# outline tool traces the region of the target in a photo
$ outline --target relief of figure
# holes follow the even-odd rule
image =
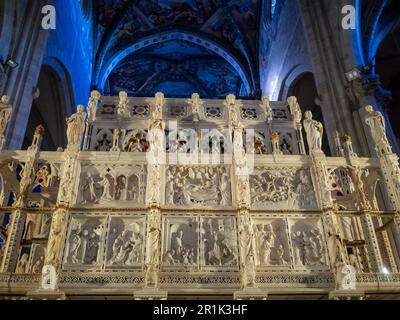
[[[85,117],[86,115],[84,111],[84,107],[81,105],[78,106],[78,111],[66,119],[67,127],[67,136],[68,146],[80,146],[85,126]]]
[[[35,274],[43,272],[42,271],[42,270],[44,263],[44,256],[40,256],[33,265],[32,268],[32,273],[36,273]]]
[[[87,176],[85,180],[85,184],[83,185],[82,189],[88,193],[88,194],[86,197],[84,193],[83,195],[84,197],[84,203],[90,202],[94,202],[97,200],[97,196],[95,190],[95,183],[93,178],[91,174],[87,172]]]
[[[123,117],[128,117],[130,116],[130,112],[128,106],[128,95],[125,91],[121,91],[120,93],[119,91],[119,102],[117,108],[117,114]]]
[[[16,266],[15,273],[24,274],[22,273],[27,273],[28,262],[29,254],[25,253],[23,253]]]
[[[167,204],[184,205],[188,206],[196,204],[213,205],[229,205],[231,201],[230,177],[225,168],[221,167],[198,168],[184,167],[178,167],[172,166],[167,170],[166,196]]]
[[[85,256],[84,261],[87,264],[95,264],[97,261],[98,254],[100,241],[99,242],[99,237],[97,236],[95,232],[92,232],[87,242],[87,247]]]
[[[304,239],[304,235],[300,230],[292,234],[292,238],[294,249],[294,253],[296,265],[303,266],[306,264],[306,251],[305,246],[306,244]]]
[[[1,98],[0,105],[0,139],[1,141],[4,137],[5,131],[7,127],[7,125],[11,117],[12,111],[12,107],[9,103],[9,96],[5,95],[4,94]]]
[[[369,105],[365,107],[367,113],[365,119],[366,124],[369,126],[371,135],[376,147],[378,151],[380,150],[384,150],[384,153],[392,153],[391,147],[387,137],[385,119],[382,114],[378,111],[374,111],[374,108]]]
[[[126,188],[126,177],[123,175],[119,175],[116,180],[115,195],[115,199],[118,200],[126,200],[125,192],[124,191]]]
[[[285,251],[283,244],[280,244],[276,251],[277,263],[279,265],[283,265],[287,264],[287,262],[284,257]]]
[[[111,185],[109,180],[107,177],[107,175],[104,175],[100,181],[98,183],[103,189],[101,197],[101,199],[106,200],[113,200],[113,197],[111,191]]]
[[[312,119],[312,115],[311,111],[306,111],[305,114],[305,119],[303,122],[304,128],[306,132],[308,145],[310,150],[310,153],[315,152],[322,152],[323,127],[322,123]]]
[[[88,248],[89,235],[89,231],[86,229],[84,229],[80,234],[80,241],[81,239],[80,246],[81,250],[79,260],[80,263],[84,264],[85,262],[86,252]]]
[[[70,263],[75,264],[79,264],[80,262],[80,260],[78,256],[81,245],[81,239],[80,234],[81,230],[79,225],[78,228],[72,231],[72,237],[70,237],[70,247],[69,251]]]
[[[99,91],[95,90],[94,89],[91,93],[89,100],[87,109],[88,111],[88,121],[89,123],[93,123],[96,119],[96,115],[98,106],[98,103],[101,98],[101,95]]]
[[[134,232],[131,238],[129,230],[124,230],[114,241],[112,248],[112,256],[109,262],[113,265],[132,265],[139,262],[140,256],[140,251],[139,246],[141,242],[139,238],[136,238]]]

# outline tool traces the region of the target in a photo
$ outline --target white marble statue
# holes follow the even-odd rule
[[[295,122],[296,123],[300,123],[302,119],[302,114],[300,106],[296,97],[292,96],[287,99],[288,105],[289,103],[289,108]]]
[[[117,108],[117,114],[123,117],[129,117],[130,115],[130,113],[128,105],[128,95],[125,91],[121,91],[120,93],[119,91],[119,102]]]
[[[264,112],[266,117],[266,121],[269,123],[271,123],[273,120],[273,111],[270,104],[270,98],[267,96],[263,96],[261,102],[260,106],[261,108]]]
[[[23,253],[16,266],[15,273],[21,273],[19,274],[26,273],[27,273],[28,262],[29,256],[27,253]]]
[[[84,107],[81,105],[78,106],[78,110],[77,112],[66,119],[67,127],[67,135],[68,147],[79,147],[81,143],[83,134],[84,133],[85,123],[85,118],[86,114],[84,111]]]
[[[371,135],[376,147],[376,150],[380,153],[388,153],[388,154],[392,153],[392,149],[388,140],[386,133],[386,127],[385,120],[382,114],[378,111],[374,111],[374,109],[371,105],[367,105],[365,109],[367,113],[365,119],[366,124],[369,126]]]
[[[310,153],[317,152],[322,152],[323,127],[322,123],[312,119],[312,115],[311,111],[306,111],[305,114],[305,119],[303,123],[307,136],[307,140],[310,151]]]
[[[97,110],[98,108],[98,104],[101,98],[101,95],[99,91],[95,90],[94,89],[91,93],[88,104],[87,108],[88,112],[88,121],[89,123],[93,123],[96,119]]]

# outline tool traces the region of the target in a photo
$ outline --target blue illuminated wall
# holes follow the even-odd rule
[[[59,74],[63,68],[70,77],[73,96],[73,101],[74,105],[81,104],[86,105],[88,100],[90,89],[92,70],[93,53],[92,32],[92,17],[86,19],[83,15],[80,3],[80,0],[55,0],[56,12],[57,12],[56,29],[50,31],[48,43],[43,63],[51,65]]]

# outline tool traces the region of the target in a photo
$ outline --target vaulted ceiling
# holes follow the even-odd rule
[[[93,84],[106,93],[115,94],[122,89],[133,95],[144,96],[153,94],[159,90],[170,96],[186,96],[192,92],[197,92],[206,97],[217,97],[232,93],[242,96],[250,96],[259,94],[258,54],[258,34],[261,12],[262,0],[97,0],[94,7],[94,28],[96,52],[93,79]]]

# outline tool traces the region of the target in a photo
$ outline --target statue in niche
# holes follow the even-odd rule
[[[95,190],[95,182],[91,174],[87,172],[87,176],[85,180],[85,184],[83,186],[83,191],[88,193],[88,195],[86,196],[84,196],[84,203],[97,201],[97,196]]]
[[[0,140],[3,140],[4,138],[5,131],[7,127],[7,125],[11,117],[12,111],[12,107],[9,103],[9,96],[5,95],[4,94],[1,98],[0,103]]]
[[[23,253],[16,266],[15,273],[21,274],[26,273],[27,273],[28,262],[29,254],[25,253]]]
[[[79,260],[78,258],[79,263],[85,263],[86,254],[88,247],[89,235],[89,231],[86,229],[85,229],[79,234],[80,238],[80,251]]]
[[[262,155],[263,154],[267,154],[267,150],[265,146],[264,139],[256,135],[255,137],[254,135],[254,153]]]
[[[99,245],[100,243],[99,238],[96,234],[95,232],[92,232],[88,238],[87,243],[87,247],[84,259],[85,264],[94,264],[97,262],[97,258],[99,249]]]
[[[160,156],[165,150],[164,151],[165,143],[165,133],[164,135],[165,126],[164,122],[161,120],[150,120],[148,136],[148,140],[150,152],[152,153],[154,161],[157,161]]]
[[[96,115],[98,107],[98,102],[100,101],[101,97],[101,95],[99,91],[95,90],[94,89],[91,93],[89,100],[87,109],[88,111],[88,121],[89,123],[93,123],[96,119]]]
[[[111,191],[111,185],[109,179],[107,178],[107,174],[102,177],[102,178],[98,183],[103,189],[101,197],[101,199],[106,200],[113,200],[113,197]]]
[[[125,91],[121,91],[120,93],[119,91],[119,102],[117,108],[117,114],[123,117],[128,117],[130,116],[130,112],[128,106],[128,95]]]
[[[58,265],[58,259],[60,254],[60,250],[62,237],[62,233],[64,229],[65,221],[65,215],[64,211],[54,213],[52,221],[51,229],[48,242],[47,249],[48,254],[46,258],[46,264],[54,265]]]
[[[312,115],[311,111],[306,111],[305,114],[305,119],[303,123],[306,132],[308,145],[310,150],[310,153],[315,152],[322,152],[323,127],[322,123],[312,119]]]
[[[366,124],[369,126],[371,135],[376,146],[377,150],[385,150],[385,153],[392,153],[392,149],[388,140],[386,132],[386,128],[385,119],[382,114],[378,111],[374,111],[374,108],[370,105],[365,107],[366,112],[367,112],[365,120]]]
[[[68,146],[80,146],[82,140],[82,136],[84,132],[85,124],[85,117],[86,115],[84,111],[84,107],[80,104],[78,107],[78,112],[73,114],[68,118],[66,119],[67,127],[67,136]]]
[[[293,116],[295,123],[301,123],[302,118],[302,114],[300,106],[296,97],[292,96],[287,99],[287,103],[288,101],[290,111]]]
[[[36,274],[41,273],[42,269],[44,265],[44,256],[40,256],[33,265],[32,268],[32,273]]]

